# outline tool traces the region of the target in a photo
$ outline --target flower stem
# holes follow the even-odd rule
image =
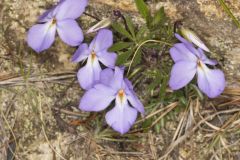
[[[102,20],[97,17],[86,12],[82,13],[85,14],[85,15],[90,17],[96,20],[96,21],[100,21]]]
[[[169,43],[164,41],[158,40],[147,40],[143,42],[139,45],[138,46],[135,52],[134,53],[133,58],[132,58],[128,69],[127,74],[128,75],[132,66],[132,64],[140,48],[145,44],[151,42],[163,44],[170,46],[171,46],[173,45]]]

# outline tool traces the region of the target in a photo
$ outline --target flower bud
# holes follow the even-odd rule
[[[194,44],[200,48],[208,52],[210,52],[210,50],[208,48],[201,40],[194,32],[187,28],[181,27],[181,28],[180,30],[184,38],[188,40],[190,42]]]
[[[111,25],[111,21],[110,18],[105,18],[90,28],[87,32],[87,34],[98,31],[99,30],[103,28],[105,28]]]

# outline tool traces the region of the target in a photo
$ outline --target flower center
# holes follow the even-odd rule
[[[125,93],[123,89],[120,89],[118,92],[118,97],[119,97],[121,102],[122,102],[125,95]]]
[[[96,58],[96,53],[93,51],[92,50],[91,57],[91,62],[93,63]]]
[[[204,73],[208,72],[208,69],[206,65],[199,59],[197,62],[197,67],[203,71]]]
[[[56,18],[53,18],[51,23],[50,26],[51,27],[55,26],[57,22]]]
[[[197,62],[197,66],[201,68],[202,70],[203,68],[201,60],[198,60]]]
[[[55,25],[57,21],[56,18],[53,18],[52,23],[52,25]]]

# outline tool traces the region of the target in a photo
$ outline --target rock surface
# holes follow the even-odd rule
[[[67,46],[58,39],[52,47],[46,52],[39,54],[34,53],[26,44],[26,34],[29,28],[35,23],[38,16],[53,5],[58,0],[2,0],[0,6],[0,80],[6,76],[22,75],[22,72],[41,75],[41,73],[46,73],[64,71],[76,71],[76,65],[70,62],[70,58],[75,49]],[[167,14],[173,23],[177,20],[182,20],[185,26],[193,29],[204,41],[213,52],[209,54],[210,57],[218,59],[227,77],[229,87],[240,87],[240,29],[235,26],[216,1],[208,0],[162,0],[158,2],[154,0],[148,0],[147,2],[154,11],[164,5]],[[54,159],[53,153],[44,138],[39,137],[38,133],[42,132],[40,120],[32,112],[32,106],[26,102],[21,100],[26,97],[25,85],[21,88],[18,88],[20,95],[16,97],[15,92],[8,94],[8,91],[0,92],[1,96],[0,101],[0,110],[6,110],[11,106],[15,106],[15,110],[10,117],[10,119],[16,118],[18,122],[15,132],[22,140],[18,142],[24,146],[25,159]],[[42,82],[34,86],[39,90],[32,93],[43,91],[47,96],[42,98],[43,108],[49,132],[48,135],[55,135],[50,138],[51,143],[57,151],[67,152],[63,146],[69,147],[65,144],[72,144],[72,135],[57,135],[52,132],[56,125],[51,113],[49,106],[54,106],[56,96],[53,90],[57,93],[61,90]],[[143,22],[138,13],[133,0],[90,0],[90,4],[87,10],[87,12],[100,18],[105,17],[112,17],[112,10],[118,9],[130,15],[134,18],[134,22],[139,23]],[[86,146],[83,144],[79,147],[81,141],[76,138],[76,149],[72,151],[74,154],[78,153],[79,155],[75,157],[70,154],[68,159],[77,159],[84,154]],[[236,17],[240,19],[240,0],[226,0]],[[79,22],[85,32],[88,29],[89,25],[95,21],[87,16],[82,16]],[[70,90],[70,94],[66,102],[72,101],[78,102],[80,93],[74,90]],[[76,90],[80,90],[78,84],[76,84]],[[18,120],[24,117],[24,121]],[[0,153],[0,159],[4,159]],[[7,132],[6,135],[11,135]]]

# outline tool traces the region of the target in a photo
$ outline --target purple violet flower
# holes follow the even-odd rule
[[[137,117],[137,112],[144,114],[144,109],[143,105],[137,97],[134,91],[133,92],[133,87],[131,83],[128,79],[124,78],[124,71],[118,67],[115,67],[115,71],[109,68],[106,69],[101,72],[100,83],[94,85],[94,87],[89,90],[85,93],[80,101],[79,108],[84,111],[92,111],[97,112],[103,110],[109,106],[113,100],[115,100],[115,104],[114,108],[107,112],[105,117],[108,124],[110,126],[115,130],[122,134],[128,132],[131,127],[134,123]]]
[[[80,28],[75,20],[77,18],[83,13],[88,3],[88,0],[60,0],[60,2],[55,6],[51,9],[42,14],[44,15],[39,17],[38,22],[40,24],[37,24],[30,28],[28,32],[27,41],[29,46],[34,49],[38,53],[49,48],[53,43],[55,39],[56,30],[57,31],[61,39],[67,44],[71,46],[76,46],[80,44],[83,40],[83,34],[81,28]]]
[[[108,52],[108,48],[113,44],[113,36],[112,31],[111,31],[107,29],[101,29],[92,41],[89,46],[85,43],[80,45],[78,49],[73,56],[72,59],[73,62],[78,62],[86,60],[87,61],[86,65],[79,70],[77,75],[80,86],[84,89],[91,89],[94,84],[95,83],[99,81],[100,77],[100,73],[102,70],[101,65],[100,67],[100,62],[104,65],[110,68],[114,68],[117,56],[117,54],[112,52]]]
[[[193,45],[177,34],[178,38],[180,37],[182,42],[184,43],[178,43],[173,46],[170,50],[170,52],[171,56],[175,63],[172,69],[169,84],[172,90],[177,90],[185,86],[193,79],[195,74],[197,73],[197,78],[198,86],[202,92],[206,94],[208,97],[212,98],[216,97],[221,94],[224,90],[225,86],[225,79],[224,74],[221,70],[217,69],[211,69],[206,66],[209,65],[213,66],[217,64],[217,62],[212,60],[208,59],[201,48],[196,49]]]
[[[190,42],[194,44],[198,47],[202,49],[207,52],[211,52],[210,51],[208,48],[195,33],[191,30],[187,28],[183,28],[183,26],[180,30],[184,38],[185,38]],[[180,40],[180,41],[184,43],[185,40],[186,42],[186,40],[182,38],[182,37],[177,34],[175,34],[176,38]]]

